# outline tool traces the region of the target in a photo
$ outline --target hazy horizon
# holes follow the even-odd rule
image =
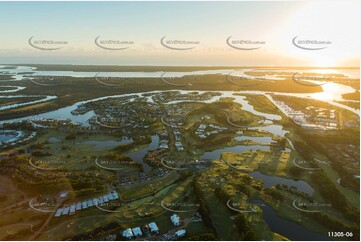
[[[0,2],[0,28],[3,34],[0,40],[0,62],[6,64],[32,63],[47,64],[57,64],[159,66],[315,66],[319,67],[346,66],[359,66],[360,60],[360,1],[331,2],[319,1],[304,1],[278,2],[268,1],[266,2]],[[308,50],[303,47],[298,47],[292,42],[299,41],[324,41],[329,43],[316,50]],[[194,43],[181,46],[190,48],[181,51],[166,47],[161,43],[175,40]],[[42,44],[41,41],[64,41],[63,45],[54,45],[60,49],[44,50],[37,47],[52,46]],[[259,44],[237,44],[241,41],[259,42]],[[243,46],[256,48],[244,50],[236,49]],[[338,18],[341,10],[347,13]],[[101,42],[110,44],[99,46]],[[237,43],[232,46],[228,43]]]
[[[107,66],[130,67],[140,67],[144,66],[151,67],[227,67],[250,68],[303,68],[336,69],[344,68],[355,69],[360,69],[360,66],[283,66],[261,65],[257,66],[249,65],[197,65],[150,65],[152,64],[146,65],[141,64],[137,65],[115,64],[86,64],[78,63],[74,64],[70,63],[19,63],[0,63],[0,65],[13,66],[39,65],[46,66]]]

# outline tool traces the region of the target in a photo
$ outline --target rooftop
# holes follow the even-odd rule
[[[129,227],[128,229],[124,230],[122,235],[124,236],[122,237],[131,238],[134,236],[132,231]]]
[[[142,232],[140,228],[141,227],[136,227],[132,229],[134,236],[142,236]]]
[[[150,227],[151,232],[159,232],[159,229],[155,222],[152,222],[147,225]]]
[[[172,222],[175,226],[178,226],[180,223],[180,219],[178,215],[177,214],[173,214],[170,218]]]

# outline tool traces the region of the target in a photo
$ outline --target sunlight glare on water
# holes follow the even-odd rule
[[[338,100],[342,100],[342,94],[350,93],[354,92],[354,89],[352,87],[344,85],[341,85],[337,83],[336,83],[329,82],[323,85],[322,84],[323,92],[315,93],[311,94],[310,96],[315,99],[325,101]]]

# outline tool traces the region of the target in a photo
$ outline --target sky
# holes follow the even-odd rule
[[[360,50],[361,14],[360,1],[355,1],[316,1],[218,2],[0,2],[0,63],[5,64],[88,64],[111,65],[158,65],[207,66],[211,65],[264,66],[360,66]],[[315,40],[328,42],[315,45],[296,42],[297,46],[291,42],[296,36],[297,40]],[[173,44],[171,40],[188,41],[188,44]],[[62,44],[48,44],[43,41],[64,41]],[[245,44],[245,41],[257,42],[253,44]],[[319,47],[324,49],[312,50]],[[112,44],[106,41],[113,40]],[[161,42],[162,37],[164,46]]]

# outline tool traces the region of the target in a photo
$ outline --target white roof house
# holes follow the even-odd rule
[[[62,214],[63,210],[62,208],[59,208],[54,216],[57,217],[58,217]]]
[[[60,197],[63,198],[67,196],[68,194],[68,192],[67,191],[63,191],[62,193],[61,191]]]
[[[76,205],[76,210],[81,210],[82,209],[82,205],[81,202],[78,202]]]
[[[119,196],[117,192],[113,190],[112,192],[106,195],[100,197],[87,200],[81,202],[75,203],[68,207],[59,208],[56,212],[54,216],[58,217],[62,215],[74,214],[76,212],[75,211],[84,209],[101,204],[105,202],[119,198]],[[63,192],[62,195],[63,197],[67,196],[68,192]]]
[[[132,230],[135,237],[142,236],[142,232],[140,228],[141,227],[135,227],[137,228],[133,228]]]
[[[179,229],[181,230],[177,230],[175,233],[179,238],[184,237],[186,234],[186,230],[184,229]]]
[[[87,204],[86,201],[83,201],[82,203],[82,207],[83,209],[87,208]]]
[[[107,195],[109,201],[110,200],[114,200],[114,198],[112,194],[113,193],[111,193]]]
[[[76,206],[74,203],[72,206],[71,204],[70,210],[70,214],[74,214],[75,212]]]
[[[149,228],[150,228],[151,232],[158,233],[159,233],[159,229],[155,222],[152,222],[148,224]]]
[[[113,191],[113,196],[115,199],[119,198],[119,197],[118,193],[114,190]]]
[[[128,229],[123,231],[122,236],[129,239],[133,237],[134,236],[132,231],[129,227]]]
[[[65,207],[63,210],[63,213],[61,214],[66,215],[69,213],[70,208],[69,207]]]
[[[180,224],[180,218],[177,214],[173,214],[170,218],[172,222],[174,225],[175,226],[179,226]]]
[[[113,193],[113,195],[114,199],[118,199],[119,197],[118,193]]]
[[[87,206],[89,207],[93,206],[93,203],[91,199],[87,201]]]

